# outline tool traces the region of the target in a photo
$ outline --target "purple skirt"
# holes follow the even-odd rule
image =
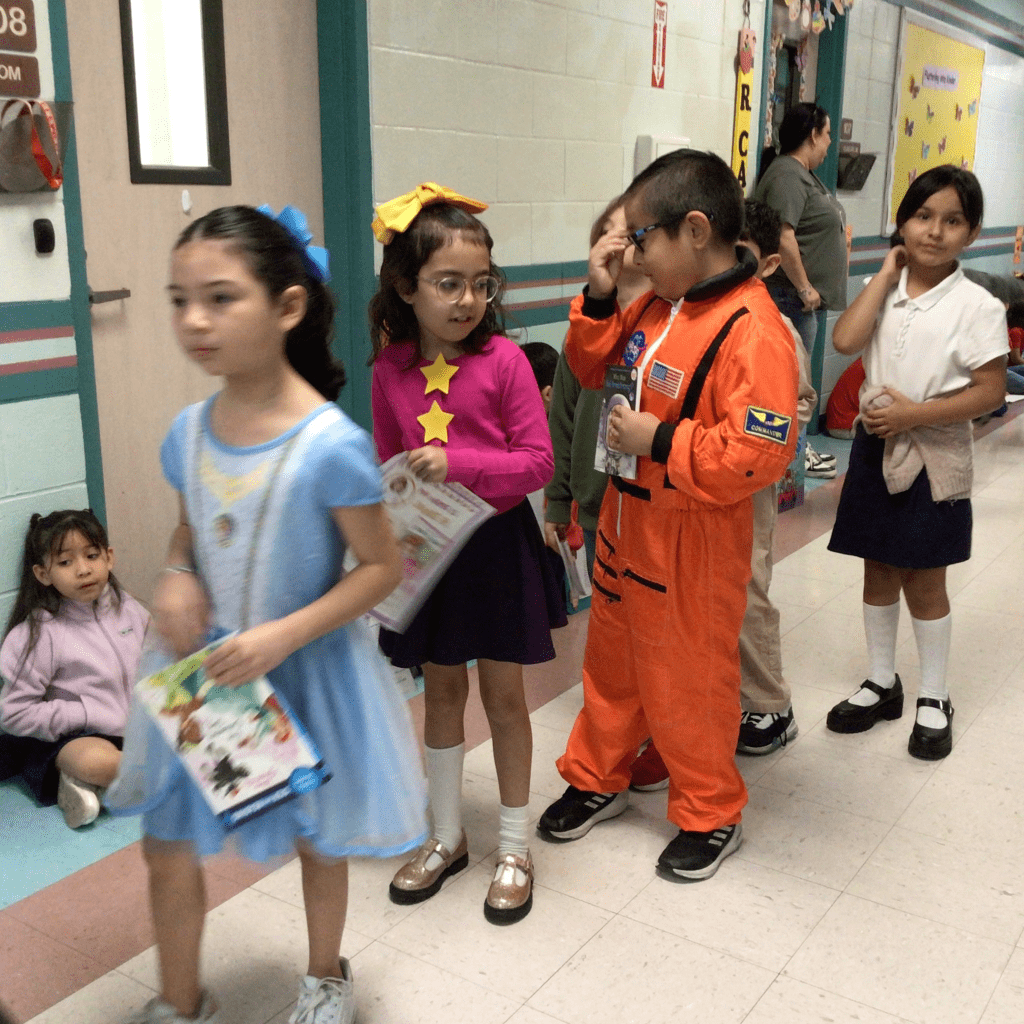
[[[528,500],[485,521],[468,541],[403,634],[381,628],[380,647],[396,666],[409,668],[427,663],[456,666],[478,658],[521,664],[537,664],[555,659],[550,630],[567,624],[564,591],[550,563],[536,518]]]

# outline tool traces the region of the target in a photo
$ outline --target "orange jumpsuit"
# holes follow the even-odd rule
[[[749,262],[690,290],[673,316],[673,305],[648,293],[623,313],[612,300],[574,299],[566,343],[567,362],[585,388],[601,389],[606,365],[621,363],[627,340],[644,331],[646,347],[634,364],[643,368],[640,408],[662,420],[650,458],[639,457],[637,480],[608,488],[600,511],[589,632],[583,667],[584,702],[557,768],[566,781],[581,790],[618,793],[629,786],[629,767],[641,742],[651,735],[670,772],[668,818],[682,829],[705,832],[739,821],[748,795],[734,760],[740,720],[740,670],[738,644],[751,568],[752,494],[779,479],[794,456],[798,427],[796,420],[797,370],[792,336]],[[685,395],[705,352],[731,319],[691,418],[680,420]]]

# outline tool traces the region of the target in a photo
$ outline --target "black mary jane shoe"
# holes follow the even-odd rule
[[[917,699],[917,707],[928,706],[940,710],[946,717],[946,727],[937,729],[923,726],[915,721],[908,745],[908,751],[912,757],[924,760],[940,760],[950,753],[952,745],[952,731],[951,726],[954,709],[949,700],[939,700],[925,697]]]
[[[834,706],[828,714],[826,722],[827,728],[831,731],[842,733],[855,733],[869,730],[877,722],[883,720],[895,720],[901,717],[903,711],[904,695],[900,678],[897,673],[894,685],[889,688],[883,687],[868,679],[861,684],[861,689],[869,689],[881,698],[874,704],[866,707],[857,705],[845,700]]]

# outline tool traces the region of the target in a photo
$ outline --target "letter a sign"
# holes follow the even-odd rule
[[[732,169],[744,191],[747,185],[752,114],[752,98],[755,36],[751,29],[745,28],[740,30],[737,67],[734,133],[732,152]]]
[[[668,0],[655,0],[653,27],[654,36],[653,41],[652,70],[651,87],[664,89],[666,52],[668,5]]]

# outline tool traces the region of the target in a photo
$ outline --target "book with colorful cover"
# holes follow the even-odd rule
[[[332,777],[312,739],[265,676],[237,687],[218,686],[207,678],[203,666],[210,653],[227,638],[223,637],[193,654],[137,681],[134,693],[205,798],[212,811],[229,830],[282,803],[323,784]]]
[[[622,453],[607,446],[608,414],[619,404],[635,411],[638,401],[639,391],[638,384],[639,372],[636,366],[611,365],[606,368],[602,407],[596,446],[594,468],[609,475],[635,481],[637,474],[637,456]]]
[[[402,557],[403,576],[395,590],[369,612],[371,616],[390,630],[400,633],[406,629],[451,563],[479,525],[495,513],[495,508],[459,483],[433,483],[418,478],[408,467],[408,452],[402,452],[389,459],[381,468],[385,508]],[[355,556],[349,549],[344,558],[344,570],[351,571],[357,564]]]

